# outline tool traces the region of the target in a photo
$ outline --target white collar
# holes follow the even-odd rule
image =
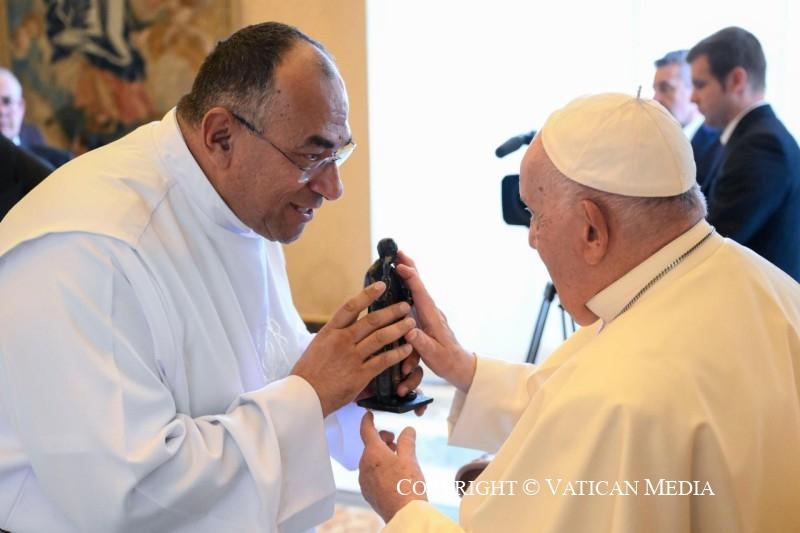
[[[19,135],[17,135],[12,139],[11,139],[13,143],[17,146],[21,146],[21,139]]]
[[[684,133],[690,141],[696,133],[703,124],[705,120],[704,115],[697,113],[696,117],[685,126],[682,128]]]
[[[704,239],[714,228],[704,220],[700,220],[697,224],[673,240],[607,287],[599,292],[586,303],[586,307],[606,324],[615,319],[636,296],[639,292],[671,264]]]
[[[720,137],[720,142],[723,146],[727,144],[736,127],[744,116],[756,108],[767,105],[767,101],[760,100],[741,111],[724,129]]]
[[[227,230],[247,237],[258,237],[260,236],[243,223],[227,205],[214,188],[192,155],[182,135],[176,116],[176,109],[172,108],[156,126],[154,133],[155,146],[167,176],[176,182],[195,205],[215,223]]]

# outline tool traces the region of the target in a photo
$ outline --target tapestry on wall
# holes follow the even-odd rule
[[[231,32],[231,16],[229,2],[214,0],[7,0],[5,31],[10,67],[21,81],[26,102],[26,122],[34,123],[44,131],[50,142],[80,153],[118,138],[141,124],[161,117],[187,92],[202,61],[218,42]]]

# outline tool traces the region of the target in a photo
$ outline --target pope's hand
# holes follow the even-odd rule
[[[415,320],[408,316],[411,307],[404,301],[357,318],[360,314],[387,289],[384,283],[378,282],[366,288],[343,305],[319,332],[292,369],[291,374],[304,378],[313,388],[318,395],[324,417],[355,399],[365,388],[371,379],[383,370],[406,359],[412,353],[412,346],[407,343],[389,351],[377,353],[385,346],[401,338],[415,326]],[[411,382],[406,385],[416,382],[416,373]]]
[[[476,366],[476,357],[461,346],[447,323],[446,319],[436,306],[420,278],[413,261],[401,251],[398,254],[397,272],[411,290],[420,327],[412,329],[405,337],[429,368],[462,391],[466,393],[472,383]]]
[[[396,513],[409,502],[415,500],[428,501],[424,491],[418,489],[424,486],[424,477],[418,464],[415,453],[415,430],[407,426],[400,434],[395,444],[392,433],[383,431],[379,434],[374,425],[373,414],[369,412],[362,418],[361,435],[365,447],[360,462],[359,482],[363,496],[385,522],[389,522]],[[410,489],[415,486],[417,490]]]

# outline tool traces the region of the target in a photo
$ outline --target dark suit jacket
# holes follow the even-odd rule
[[[708,187],[710,183],[709,174],[713,169],[719,158],[722,154],[722,146],[719,142],[720,132],[704,124],[702,124],[692,137],[691,141],[697,172],[697,181],[703,192],[707,197],[708,191]]]
[[[707,196],[709,211],[708,220],[723,235],[729,237],[750,248],[785,271],[796,280],[800,281],[800,148],[795,140],[776,116],[770,106],[760,106],[744,116],[734,130],[715,169],[711,174],[709,192]]]
[[[40,131],[35,125],[27,123],[23,123],[19,134],[21,147],[47,162],[55,168],[59,167],[73,158],[73,154],[71,152],[47,145],[44,140]]]
[[[42,145],[46,143],[38,127],[31,123],[23,122],[19,132],[20,144],[24,146]]]
[[[9,210],[53,170],[50,165],[15,145],[12,141],[0,134],[0,221]]]
[[[55,168],[59,167],[71,160],[73,156],[70,152],[47,145],[42,144],[38,145],[25,145],[24,142],[21,146],[26,150],[41,159],[47,162]]]

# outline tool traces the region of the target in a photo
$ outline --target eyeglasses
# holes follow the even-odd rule
[[[301,183],[308,183],[317,170],[331,163],[335,163],[337,167],[341,166],[354,151],[356,144],[350,142],[346,145],[340,148],[327,157],[322,158],[317,154],[308,154],[304,156],[312,162],[307,165],[300,165],[285,152],[266,137],[263,132],[241,116],[231,111],[231,115],[248,129],[250,133],[265,141],[286,158],[290,163],[303,172],[297,180]]]

